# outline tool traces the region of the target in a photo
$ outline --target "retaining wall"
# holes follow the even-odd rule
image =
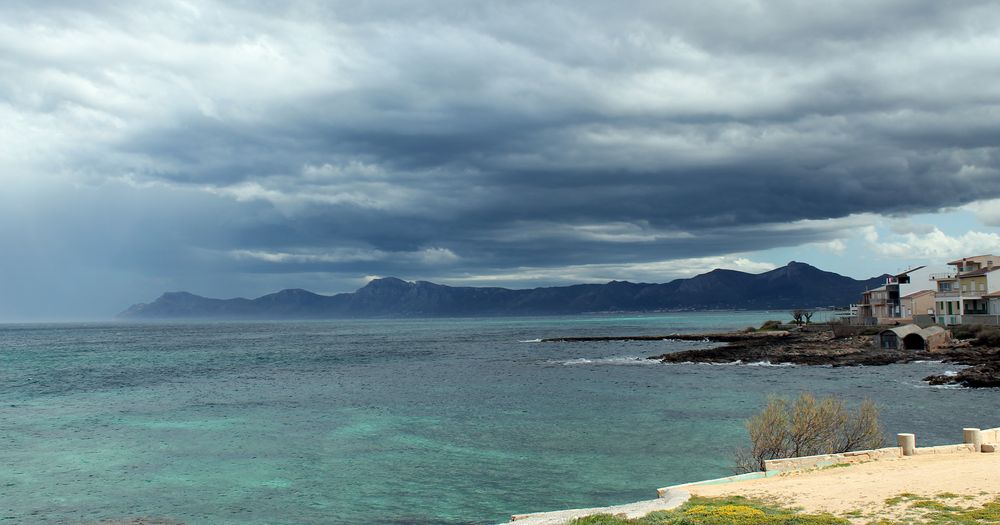
[[[858,463],[883,459],[897,458],[902,457],[902,447],[888,447],[878,449],[846,452],[842,453],[778,459],[765,461],[765,472],[787,472]]]
[[[977,452],[972,444],[956,444],[954,445],[948,445],[925,447],[916,447],[914,450],[914,455],[952,454],[957,453],[972,453]]]

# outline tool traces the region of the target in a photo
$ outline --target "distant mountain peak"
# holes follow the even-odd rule
[[[365,287],[372,286],[407,286],[413,284],[397,277],[389,276],[388,277],[384,277],[373,279],[366,284]]]
[[[187,301],[194,300],[205,299],[204,297],[185,291],[176,291],[172,292],[164,292],[158,300],[171,301]]]
[[[293,288],[289,289],[284,289],[271,295],[291,296],[306,295],[318,295],[313,292],[304,289],[298,288]]]

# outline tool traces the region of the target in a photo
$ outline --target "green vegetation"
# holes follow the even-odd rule
[[[969,496],[962,496],[952,493],[944,492],[936,495],[932,498],[909,493],[904,493],[886,500],[887,505],[896,506],[907,502],[906,518],[900,521],[893,521],[883,519],[868,525],[895,525],[901,523],[908,523],[926,525],[943,525],[947,524],[966,525],[1000,524],[1000,498],[994,500],[979,508],[965,508],[944,503],[937,499],[969,499]]]
[[[693,497],[689,502],[675,510],[654,512],[642,518],[630,519],[604,514],[575,519],[571,525],[849,525],[847,518],[859,519],[865,516],[861,511],[848,512],[842,517],[825,514],[805,514],[789,509],[739,497],[721,498],[709,498]],[[1000,524],[1000,498],[978,508],[968,509],[943,504],[931,498],[906,493],[887,500],[888,505],[893,506],[905,502],[909,503],[907,516],[899,520],[881,518],[871,521],[866,525],[897,525],[910,524],[933,525],[973,525]],[[951,499],[960,497],[949,493],[943,493],[936,496]]]
[[[960,339],[972,339],[974,345],[988,347],[1000,347],[1000,327],[980,325],[957,325],[950,328],[955,338]]]
[[[903,502],[917,500],[922,498],[916,494],[910,493],[903,493],[893,497],[889,498],[885,500],[886,505],[893,506],[897,505]]]
[[[746,426],[750,439],[750,447],[738,450],[736,454],[736,471],[741,472],[763,471],[765,460],[796,457],[878,448],[882,446],[884,439],[877,406],[870,400],[865,400],[854,414],[847,410],[842,400],[833,397],[829,397],[818,400],[809,393],[803,393],[793,403],[784,397],[771,396],[767,405],[761,412],[746,421]]]
[[[768,505],[738,497],[728,498],[707,498],[693,497],[689,502],[675,510],[654,512],[642,518],[630,519],[604,514],[591,516],[574,520],[572,525],[849,525],[850,521],[827,514],[799,514],[792,510]]]
[[[780,330],[782,323],[777,320],[766,320],[757,331],[773,331]]]

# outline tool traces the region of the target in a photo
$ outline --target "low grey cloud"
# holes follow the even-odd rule
[[[14,200],[30,194],[41,238],[50,237],[49,248],[10,258],[5,264],[28,269],[36,258],[62,257],[70,245],[81,259],[74,268],[137,277],[142,286],[117,285],[113,301],[171,286],[220,295],[251,294],[285,286],[311,286],[323,292],[352,288],[368,274],[460,281],[471,276],[516,275],[518,268],[549,276],[561,268],[625,267],[832,241],[858,225],[850,217],[870,213],[899,217],[1000,198],[1000,95],[994,87],[1000,71],[1000,10],[993,2],[875,1],[823,4],[787,0],[762,3],[458,2],[135,2],[131,3],[5,2],[0,11],[0,128],[0,179]],[[0,228],[0,240],[24,245],[24,231]],[[99,232],[109,222],[116,237]]]

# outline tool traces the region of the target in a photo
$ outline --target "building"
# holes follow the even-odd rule
[[[932,274],[929,278],[936,283],[934,313],[935,321],[942,324],[987,323],[991,321],[988,316],[1000,316],[1000,290],[1000,258],[990,255],[980,255],[949,262],[948,266],[953,266],[954,270],[944,273]]]
[[[900,289],[901,285],[907,285],[911,283],[910,274],[922,268],[921,266],[896,275],[886,277],[886,281],[884,285],[874,289],[865,291],[862,296],[861,302],[857,305],[857,322],[861,324],[884,324],[897,323],[901,320],[910,318],[911,313],[904,311],[903,303]]]
[[[911,318],[915,315],[934,315],[935,291],[928,289],[922,290],[906,295],[901,298],[901,304],[904,317]]]
[[[880,331],[872,340],[876,348],[887,350],[895,350],[934,351],[948,344],[951,339],[951,333],[938,326],[932,326],[922,329],[913,323]]]

